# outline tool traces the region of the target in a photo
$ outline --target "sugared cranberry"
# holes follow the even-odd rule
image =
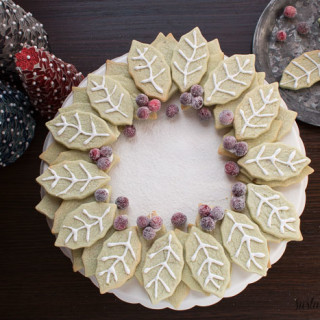
[[[234,148],[237,142],[236,138],[233,136],[225,136],[223,139],[223,145],[224,149],[229,150],[235,149]]]
[[[219,115],[219,120],[222,125],[228,125],[232,124],[234,119],[234,115],[232,111],[230,110],[223,110]]]
[[[191,106],[192,102],[192,94],[188,92],[183,92],[185,93],[182,93],[180,97],[180,101],[181,105],[187,106]]]
[[[284,42],[286,40],[287,36],[286,32],[283,30],[279,30],[281,31],[278,31],[276,36],[277,40],[277,41],[282,42]]]
[[[198,110],[202,108],[203,104],[203,98],[200,96],[196,96],[198,97],[193,97],[192,102],[192,106],[191,104],[192,108],[194,108],[196,110]]]
[[[149,110],[153,112],[157,112],[159,111],[161,107],[161,103],[160,100],[156,99],[151,99],[153,100],[149,101],[148,106]]]
[[[200,223],[201,228],[205,231],[212,231],[215,227],[216,222],[210,217],[209,216],[201,218]]]
[[[142,215],[138,217],[136,221],[138,227],[142,229],[146,228],[150,223],[150,219],[146,216]]]
[[[244,196],[238,197],[234,197],[236,196],[232,197],[230,205],[233,210],[239,212],[243,211],[245,207],[245,198]]]
[[[109,191],[106,189],[97,189],[94,194],[95,198],[96,201],[99,202],[106,202],[107,200],[109,195]]]
[[[175,104],[171,104],[167,107],[166,112],[167,117],[172,118],[175,116],[179,113],[179,109],[177,105]]]
[[[149,226],[144,229],[142,235],[143,233],[143,238],[146,240],[151,240],[155,238],[156,234],[156,230],[151,227],[150,228]]]
[[[100,158],[101,154],[100,155],[100,150],[98,148],[94,148],[89,151],[89,156],[91,160],[96,161]]]
[[[173,214],[171,218],[171,223],[172,223],[174,227],[181,227],[185,224],[187,220],[187,216],[184,214],[180,212],[177,212]]]
[[[150,227],[154,228],[152,229],[158,230],[162,227],[163,221],[161,217],[159,216],[153,216],[150,220]]]
[[[196,84],[192,86],[190,90],[190,92],[194,98],[195,97],[202,96],[204,91],[203,90],[202,86],[198,84]]]
[[[199,110],[198,111],[198,115],[200,120],[208,120],[212,117],[212,113],[211,113],[210,109],[209,109],[205,107],[204,107]]]
[[[100,151],[101,157],[106,157],[110,158],[112,156],[113,152],[111,147],[109,146],[104,146],[100,148]]]
[[[200,216],[200,217],[204,217],[209,216],[210,212],[211,214],[211,209],[208,205],[204,204],[202,205],[200,205],[198,211],[198,212]]]
[[[126,137],[130,138],[134,137],[136,133],[136,129],[134,125],[126,125],[123,131],[123,133]]]
[[[151,112],[148,107],[140,107],[137,109],[137,113],[136,113],[138,118],[144,120],[148,119]]]
[[[115,230],[116,230],[120,231],[126,229],[128,226],[128,216],[126,215],[120,215],[115,218],[113,226]]]
[[[286,6],[284,10],[284,16],[287,18],[294,18],[296,16],[297,12],[296,8],[292,6]]]
[[[149,98],[144,94],[139,94],[136,98],[136,102],[139,107],[148,106]]]
[[[129,199],[127,197],[121,196],[116,199],[115,204],[116,204],[118,209],[122,210],[127,208],[129,205]]]
[[[107,157],[101,157],[101,159],[100,157],[96,163],[98,167],[100,170],[104,170],[104,171],[108,169],[110,167],[111,163],[110,159]]]
[[[225,172],[229,175],[233,176],[237,176],[238,175],[240,171],[239,167],[236,163],[232,161],[228,161],[227,163],[226,161],[225,168]]]
[[[297,26],[297,32],[301,35],[305,35],[309,33],[310,31],[310,26],[305,22],[300,22]]]
[[[240,182],[236,182],[232,187],[232,194],[237,197],[244,196],[246,193],[246,185],[244,183]]]
[[[234,147],[234,154],[239,157],[242,157],[247,154],[248,150],[248,144],[244,141],[240,141],[242,142],[237,142]]]
[[[217,221],[223,219],[224,215],[224,210],[223,208],[219,206],[215,206],[212,210],[209,216],[210,217],[214,220]]]

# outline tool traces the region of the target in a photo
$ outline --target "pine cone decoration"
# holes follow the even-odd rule
[[[31,45],[40,48],[48,49],[47,32],[43,29],[43,25],[34,18],[31,13],[28,13],[18,5],[16,5],[12,0],[2,0],[0,3],[0,79],[10,81],[11,84],[19,80],[16,71],[14,59],[14,55],[22,49],[24,45]]]
[[[33,112],[30,108],[30,102],[27,96],[17,90],[13,89],[9,86],[5,86],[0,80],[0,167],[3,167],[14,162],[25,152],[34,136],[35,125],[35,121],[32,115]]]
[[[45,50],[34,47],[26,47],[16,54],[16,65],[25,89],[28,94],[30,99],[36,110],[49,119],[53,117],[61,106],[67,96],[71,91],[73,86],[78,86],[83,79],[83,75],[71,64],[66,63]]]

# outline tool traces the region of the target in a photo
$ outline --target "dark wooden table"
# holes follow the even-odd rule
[[[283,258],[270,269],[267,277],[252,285],[236,297],[224,299],[216,305],[204,308],[196,307],[189,311],[177,312],[168,309],[157,311],[149,310],[139,305],[130,305],[119,300],[112,294],[100,295],[96,287],[79,273],[73,273],[70,262],[53,244],[55,238],[50,234],[45,218],[36,212],[34,207],[40,199],[39,187],[35,182],[40,163],[38,159],[47,131],[39,118],[36,135],[25,155],[14,164],[0,171],[0,203],[1,219],[0,228],[1,242],[0,319],[124,319],[179,318],[194,319],[320,319],[320,260],[319,256],[320,238],[320,191],[319,171],[320,167],[320,129],[298,122],[306,149],[316,173],[310,177],[307,193],[307,203],[302,218],[302,232],[305,240],[299,243],[293,242],[289,244]],[[219,38],[222,48],[226,54],[249,53],[256,22],[269,0],[209,0],[159,1],[117,0],[110,1],[34,0],[16,0],[18,4],[30,11],[42,22],[49,35],[52,52],[64,60],[74,64],[84,75],[98,68],[107,60],[122,55],[128,51],[132,39],[150,43],[160,31],[164,33],[172,32],[178,38],[198,24],[207,39]]]

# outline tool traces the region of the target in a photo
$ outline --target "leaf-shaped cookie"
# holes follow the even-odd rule
[[[59,207],[61,204],[62,200],[59,198],[52,196],[48,194],[45,194],[42,199],[35,208],[37,211],[45,215],[50,219],[53,219],[56,211]]]
[[[252,218],[261,228],[265,232],[281,239],[290,240],[302,240],[302,236],[300,230],[300,220],[293,204],[286,200],[282,193],[276,191],[265,185],[260,186],[253,184],[248,184],[248,189],[247,204]]]
[[[207,106],[211,106],[217,104],[224,104],[235,99],[250,86],[255,76],[255,56],[251,54],[252,55],[235,55],[220,62],[218,66],[211,72],[207,81],[204,87],[204,104]]]
[[[137,87],[150,97],[156,98],[162,101],[166,101],[171,87],[171,77],[170,66],[166,62],[162,54],[157,49],[150,45],[133,40],[128,56],[128,61],[129,71]]]
[[[238,161],[238,164],[248,172],[250,176],[268,181],[274,180],[283,181],[299,175],[302,170],[310,163],[310,159],[302,155],[296,148],[280,143],[264,143],[249,150],[246,156],[245,156]]]
[[[89,247],[92,245],[98,240],[104,237],[109,228],[112,226],[116,209],[116,205],[102,202],[90,202],[82,205],[73,211],[70,212],[63,221],[55,245],[59,247],[66,247],[72,249],[76,249],[85,247]]]
[[[172,77],[175,82],[178,86],[181,92],[187,91],[192,85],[200,82],[207,69],[207,65],[209,57],[209,52],[207,43],[206,39],[202,35],[200,29],[197,27],[191,31],[181,37],[178,44],[175,49],[173,54],[171,67],[172,71]]]
[[[53,136],[55,140],[66,146],[68,149],[88,150],[92,148],[98,148],[104,145],[113,143],[117,138],[112,133],[108,125],[105,121],[91,113],[76,111],[71,111],[59,115],[52,120],[46,123],[46,125]]]
[[[87,93],[89,97],[92,106],[100,115],[100,117],[110,122],[115,125],[121,125],[132,124],[133,115],[133,111],[134,107],[130,95],[121,85],[121,84],[110,77],[91,74],[89,74],[88,77]]]
[[[137,234],[136,227],[131,227],[125,230],[114,232],[110,238],[104,242],[103,247],[98,257],[98,260],[96,272],[96,277],[98,281],[100,290],[101,293],[105,293],[113,289],[121,286],[134,275],[135,269],[140,260],[141,252],[141,244]]]
[[[214,237],[207,233],[205,233],[196,227],[192,227],[190,231],[189,236],[186,242],[186,262],[190,268],[194,277],[205,291],[214,294],[219,297],[223,297],[226,289],[230,281],[230,263],[224,252],[223,248]]]
[[[236,138],[240,140],[247,139],[253,139],[258,137],[262,134],[269,130],[273,120],[277,117],[280,104],[280,97],[278,89],[278,83],[271,84],[260,86],[248,93],[237,107],[235,113],[235,118],[234,125]]]
[[[268,268],[269,258],[269,253],[266,239],[262,235],[257,225],[250,220],[246,215],[227,210],[221,225],[221,229],[223,242],[223,245],[229,253],[232,260],[246,271],[258,273],[259,274],[265,276]]]
[[[39,184],[43,186],[48,193],[66,200],[77,199],[82,199],[94,193],[94,191],[107,183],[111,178],[103,171],[99,170],[96,164],[92,164],[82,160],[77,160],[75,161],[67,161],[48,167],[41,176],[39,176],[36,180]]]
[[[143,269],[143,274],[144,286],[153,304],[155,304],[162,300],[167,298],[172,295],[180,282],[184,263],[183,254],[183,247],[175,235],[174,231],[170,231],[160,238],[156,240],[148,252],[146,260]]]
[[[297,90],[310,87],[316,82],[320,81],[320,50],[313,50],[315,51],[306,52],[300,56],[292,60],[289,64],[285,69],[280,82],[280,87],[293,90]]]

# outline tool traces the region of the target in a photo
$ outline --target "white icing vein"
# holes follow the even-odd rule
[[[49,172],[53,175],[52,176],[41,179],[44,181],[48,181],[53,180],[52,184],[51,185],[51,189],[54,189],[58,183],[62,180],[70,182],[69,186],[57,194],[57,196],[64,194],[65,194],[77,183],[83,183],[84,181],[84,185],[80,188],[79,192],[82,193],[86,188],[89,184],[90,182],[94,180],[105,179],[105,177],[103,176],[92,176],[82,163],[79,163],[80,168],[85,172],[86,176],[86,178],[77,178],[74,173],[70,170],[66,163],[65,165],[64,163],[63,167],[70,175],[70,177],[66,176],[59,176],[54,169],[48,167]]]
[[[239,246],[235,254],[235,257],[238,258],[240,254],[242,247],[242,246],[245,242],[249,255],[249,259],[247,260],[246,267],[249,269],[251,265],[251,261],[258,269],[262,270],[263,269],[261,265],[256,261],[256,258],[264,258],[266,254],[259,252],[252,252],[251,245],[251,241],[258,243],[263,243],[263,240],[257,237],[253,236],[250,235],[246,233],[245,229],[252,230],[255,228],[251,225],[236,222],[236,221],[232,215],[232,214],[227,211],[226,214],[230,220],[232,220],[234,224],[233,225],[229,234],[227,242],[228,244],[232,239],[233,232],[237,229],[242,235],[241,241]]]
[[[61,118],[62,122],[58,123],[55,124],[56,127],[62,127],[57,133],[58,136],[62,135],[65,132],[66,128],[73,128],[77,130],[77,132],[67,141],[70,143],[74,141],[80,135],[88,136],[88,140],[87,138],[83,143],[85,145],[87,144],[96,137],[107,137],[111,135],[107,133],[97,133],[95,125],[91,115],[90,114],[91,128],[92,132],[88,132],[84,130],[83,130],[81,122],[78,114],[77,111],[74,115],[74,116],[76,120],[77,124],[68,123],[65,116],[62,113]]]
[[[221,280],[221,281],[225,280],[224,277],[214,274],[211,270],[212,263],[217,265],[222,266],[225,264],[223,262],[215,259],[211,258],[209,253],[207,249],[212,249],[217,251],[219,247],[204,243],[203,243],[199,237],[196,233],[197,232],[193,232],[193,233],[197,240],[199,245],[195,252],[194,253],[191,258],[191,261],[194,262],[197,258],[197,256],[200,250],[202,250],[206,257],[197,272],[197,275],[200,276],[203,269],[207,264],[207,272],[206,270],[207,275],[205,281],[204,286],[207,286],[210,281],[217,289],[220,289],[220,285],[213,279]]]
[[[91,88],[91,91],[94,92],[102,90],[106,95],[106,97],[102,99],[94,101],[94,103],[98,103],[97,104],[106,102],[106,103],[110,104],[112,108],[111,109],[107,109],[104,111],[106,114],[116,112],[120,113],[123,116],[127,118],[128,116],[127,114],[120,110],[121,105],[124,95],[122,92],[120,95],[119,100],[117,104],[115,104],[112,100],[113,95],[117,89],[117,85],[115,84],[111,93],[110,94],[108,89],[105,85],[105,76],[101,77],[103,78],[102,82],[100,85],[96,82],[92,80],[91,79],[92,84],[96,87]]]
[[[120,255],[103,256],[100,260],[104,262],[110,260],[115,260],[109,268],[98,273],[99,276],[104,276],[102,275],[107,274],[106,279],[106,283],[109,284],[110,282],[111,274],[113,277],[115,282],[119,281],[118,280],[118,276],[116,270],[116,268],[117,264],[121,262],[125,271],[125,272],[128,276],[130,273],[130,268],[126,262],[125,259],[129,251],[131,255],[134,260],[136,260],[136,256],[131,244],[132,231],[129,231],[128,237],[127,241],[123,242],[107,243],[108,248],[109,247],[114,247],[123,246],[126,248],[125,249],[122,255]]]
[[[155,79],[159,76],[164,72],[165,72],[166,68],[162,68],[157,74],[153,75],[153,73],[152,64],[156,61],[157,57],[155,54],[150,61],[146,58],[145,54],[147,53],[149,47],[145,47],[142,53],[140,49],[136,48],[137,51],[139,55],[130,59],[135,60],[140,60],[145,62],[147,64],[140,66],[138,66],[134,67],[134,70],[138,70],[147,69],[149,70],[149,77],[145,79],[140,81],[140,82],[144,84],[147,83],[151,83],[156,90],[157,91],[162,94],[163,93],[163,89],[155,82]]]
[[[198,57],[195,57],[198,49],[205,46],[206,44],[207,43],[203,42],[198,45],[197,42],[197,35],[196,30],[193,30],[193,42],[191,42],[188,38],[184,38],[185,42],[193,49],[192,53],[190,57],[187,57],[185,53],[180,49],[178,51],[181,56],[186,60],[186,63],[183,69],[182,69],[176,61],[172,62],[177,69],[179,71],[183,74],[183,78],[184,88],[186,88],[187,84],[187,77],[192,74],[201,70],[203,67],[202,65],[195,68],[189,71],[190,64],[194,62],[198,61],[207,57],[206,53]]]

